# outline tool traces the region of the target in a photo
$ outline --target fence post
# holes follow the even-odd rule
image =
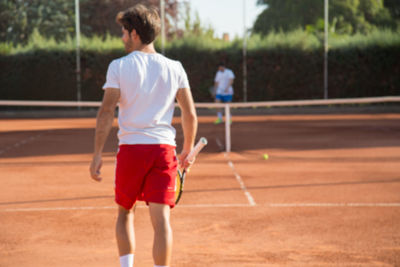
[[[80,52],[80,10],[79,8],[80,2],[79,0],[75,0],[75,21],[76,41],[76,72],[77,92],[77,102],[79,102],[82,100],[81,93],[81,64],[80,59],[81,61]],[[80,106],[78,106],[78,109],[80,109]]]
[[[231,152],[231,138],[230,125],[231,117],[230,112],[230,108],[229,104],[225,104],[225,145],[226,151],[227,153]]]

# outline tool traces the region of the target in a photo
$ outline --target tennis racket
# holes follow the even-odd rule
[[[183,192],[184,185],[186,173],[186,168],[181,171],[178,169],[176,180],[175,200],[175,204],[178,204]],[[197,155],[204,146],[207,145],[207,140],[205,137],[201,137],[200,139],[195,146],[188,155],[186,159],[190,161],[192,161]]]
[[[209,87],[209,92],[212,97],[215,98],[216,94],[216,88],[213,84],[213,86]]]

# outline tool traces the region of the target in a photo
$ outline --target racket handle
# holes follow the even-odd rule
[[[186,158],[188,161],[192,161],[205,145],[207,145],[208,142],[206,138],[202,136],[195,146],[191,151]]]

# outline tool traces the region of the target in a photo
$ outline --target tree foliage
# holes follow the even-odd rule
[[[115,21],[116,14],[120,11],[140,3],[149,6],[153,6],[159,10],[160,4],[160,0],[120,0],[116,1],[104,0],[81,0],[81,18],[82,32],[85,36],[100,35],[104,35],[107,33],[118,37],[121,33],[121,28]],[[168,32],[173,30],[173,24],[176,23],[178,11],[178,0],[165,0],[166,20],[166,31]]]
[[[28,1],[20,0],[0,0],[0,42],[22,43],[26,43],[29,39],[35,29],[43,36],[49,38],[54,38],[59,41],[75,34],[75,1],[71,0],[32,0]],[[80,0],[80,8],[81,32],[87,36],[99,35],[103,36],[107,33],[114,35],[120,35],[121,29],[115,22],[115,17],[118,12],[136,4],[141,3],[159,8],[160,0]],[[166,14],[166,25],[167,31],[171,31],[173,23],[176,23],[178,12],[178,0],[165,0]]]
[[[385,8],[386,6],[389,10],[393,18],[398,19],[396,20],[400,19],[400,1],[398,0],[385,0],[384,2]]]
[[[28,40],[29,36],[33,33],[34,29],[38,29],[40,33],[47,37],[53,37],[57,39],[65,37],[69,33],[74,32],[74,23],[73,18],[74,14],[73,5],[73,1],[55,0],[33,0],[29,1],[17,0],[0,0],[0,40],[15,43]]]
[[[398,0],[331,0],[329,3],[329,15],[330,31],[337,32],[343,34],[366,33],[377,27],[396,27],[396,15],[398,16],[400,12],[400,5]],[[266,5],[266,9],[258,16],[253,28],[253,32],[262,34],[266,34],[271,31],[290,31],[300,27],[305,28],[319,29],[323,28],[324,6],[324,1],[308,0],[258,0],[258,4],[262,5]]]
[[[257,4],[266,4],[267,8],[259,15],[252,30],[257,33],[261,33],[265,34],[273,30],[278,30],[289,31],[293,30],[301,25],[315,24],[323,11],[323,1],[307,0],[298,1],[284,0],[259,0]]]

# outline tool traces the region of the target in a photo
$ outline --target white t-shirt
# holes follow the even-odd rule
[[[218,83],[218,88],[217,86],[216,94],[221,95],[233,95],[233,89],[231,85],[226,93],[225,89],[228,87],[230,80],[235,78],[234,74],[230,69],[226,68],[225,68],[223,72],[219,70],[217,72],[214,81]]]
[[[189,84],[187,76],[181,63],[167,58],[160,54],[151,54],[135,51],[126,56],[112,61],[108,68],[106,82],[102,89],[111,88],[117,88],[121,90],[120,94],[118,122],[119,122],[119,133],[118,131],[119,144],[163,144],[176,145],[175,140],[176,131],[171,125],[174,109],[175,98],[179,89],[184,88],[189,88]]]

